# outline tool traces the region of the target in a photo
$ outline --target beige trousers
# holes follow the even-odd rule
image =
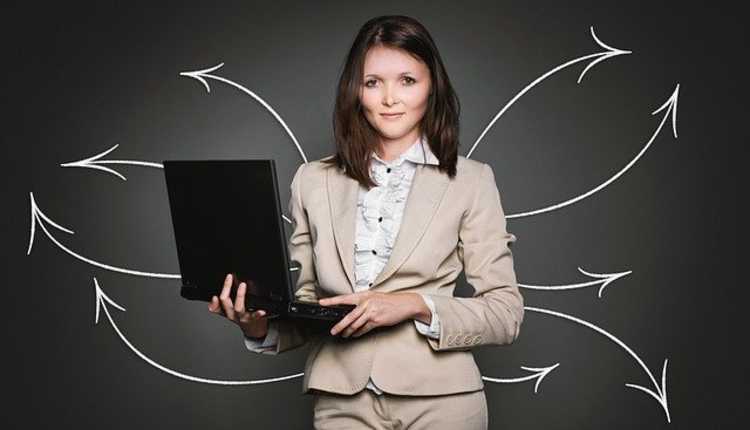
[[[418,430],[425,429],[436,430],[447,429],[486,430],[488,426],[488,409],[484,390],[435,396],[407,396],[384,393],[379,396],[367,388],[353,395],[345,395],[313,390],[314,428],[318,430],[361,429]]]

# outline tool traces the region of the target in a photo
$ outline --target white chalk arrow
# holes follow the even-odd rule
[[[593,278],[597,278],[597,280],[573,284],[552,286],[547,286],[523,284],[518,283],[518,287],[521,288],[550,291],[565,290],[584,288],[600,284],[602,284],[598,291],[598,297],[601,298],[603,290],[612,282],[625,276],[629,275],[633,271],[628,271],[624,272],[599,274],[586,271],[580,267],[577,267],[579,271],[588,276]]]
[[[26,255],[30,255],[33,246],[36,228],[37,223],[50,240],[67,253],[76,258],[89,264],[108,270],[133,275],[148,277],[175,279],[181,279],[180,274],[172,274],[145,272],[127,269],[113,266],[98,262],[80,255],[71,250],[59,242],[47,229],[43,221],[45,221],[59,230],[71,234],[75,234],[72,230],[62,227],[53,221],[43,213],[36,203],[34,197],[33,192],[30,192],[31,216],[30,239]]]
[[[270,105],[254,92],[243,86],[221,76],[210,74],[225,65],[223,62],[215,66],[203,70],[180,72],[179,75],[189,77],[197,80],[204,85],[209,94],[211,89],[206,79],[213,79],[227,84],[236,88],[250,96],[263,106],[267,110],[268,110],[284,129],[292,140],[297,148],[302,159],[307,163],[307,159],[299,143],[293,133],[281,117]]]
[[[33,246],[37,223],[50,240],[65,252],[78,259],[92,265],[108,270],[121,273],[146,277],[173,279],[181,279],[181,275],[177,274],[146,272],[122,268],[102,263],[80,255],[68,248],[57,240],[46,228],[43,220],[59,230],[71,234],[75,233],[71,230],[63,227],[53,221],[43,213],[36,203],[34,197],[33,192],[30,192],[31,212],[31,216],[30,239],[26,255],[30,255]],[[290,271],[297,271],[300,267],[290,267]],[[282,217],[289,222],[285,216]]]
[[[518,383],[536,379],[536,382],[534,386],[534,393],[538,393],[538,387],[543,379],[553,370],[559,366],[559,362],[555,364],[547,367],[537,368],[521,366],[521,369],[535,373],[523,377],[513,378],[497,378],[482,376],[482,379],[486,381],[498,383]]]
[[[671,422],[670,414],[668,406],[666,383],[666,374],[668,359],[665,358],[662,370],[661,381],[661,386],[656,380],[649,368],[645,365],[641,358],[629,347],[623,342],[616,337],[605,330],[591,323],[569,315],[555,311],[527,306],[523,306],[525,310],[547,314],[575,322],[591,329],[605,336],[622,348],[635,359],[648,376],[655,387],[655,391],[639,385],[628,383],[624,384],[628,387],[640,390],[652,396],[662,407],[666,415],[667,422]]]
[[[587,61],[591,59],[596,59],[590,62],[580,75],[577,81],[580,84],[586,72],[600,62],[618,56],[632,53],[633,52],[611,47],[600,40],[594,32],[593,26],[591,26],[590,31],[593,38],[598,45],[605,49],[605,51],[595,53],[580,57],[561,64],[538,77],[512,98],[495,116],[485,128],[471,148],[465,158],[469,158],[484,136],[501,116],[520,98],[531,89],[556,73],[578,63]]]
[[[651,145],[662,129],[667,120],[671,118],[673,135],[677,139],[677,105],[680,85],[678,83],[670,97],[657,109],[650,115],[654,115],[663,110],[665,110],[662,120],[648,141],[638,154],[625,166],[618,172],[600,185],[585,193],[560,203],[535,210],[522,213],[506,215],[506,218],[517,218],[534,215],[555,210],[572,204],[590,196],[595,193],[603,189],[622,175],[636,163]]]
[[[221,385],[247,385],[271,383],[302,377],[305,373],[300,373],[282,377],[242,381],[209,379],[197,377],[185,374],[168,368],[154,361],[135,348],[119,329],[109,312],[107,306],[107,302],[121,311],[126,312],[125,308],[117,304],[104,293],[100,287],[95,276],[94,281],[96,300],[96,306],[95,325],[98,324],[100,312],[102,308],[110,323],[123,342],[139,357],[154,367],[162,371],[182,379],[203,383]]]
[[[73,167],[88,168],[100,170],[116,175],[126,182],[127,178],[115,170],[101,166],[105,164],[115,164],[141,166],[163,169],[162,163],[127,160],[100,160],[100,158],[115,150],[120,144],[116,144],[109,149],[91,157],[73,162],[65,163],[61,164],[62,167]],[[282,217],[287,223],[291,224],[291,220],[283,213]]]
[[[72,162],[62,163],[60,167],[74,167],[95,169],[104,171],[116,175],[124,181],[127,181],[126,177],[113,169],[103,166],[107,164],[116,164],[158,168],[163,169],[163,165],[160,163],[140,161],[130,160],[100,160],[100,158],[105,156],[116,149],[120,144],[116,144],[109,149],[103,152],[88,158]]]

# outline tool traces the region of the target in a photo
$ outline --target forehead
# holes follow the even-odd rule
[[[370,48],[365,56],[364,67],[364,74],[375,74],[381,76],[397,76],[403,73],[410,72],[416,74],[424,73],[428,71],[427,66],[421,61],[403,49],[388,47],[381,45],[377,45]]]

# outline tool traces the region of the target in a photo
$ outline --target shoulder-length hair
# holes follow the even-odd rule
[[[360,87],[363,83],[365,58],[368,51],[374,45],[403,49],[428,66],[432,84],[426,112],[419,125],[422,134],[439,162],[438,168],[453,178],[456,173],[457,154],[459,143],[459,125],[460,103],[451,85],[445,68],[434,41],[424,26],[412,17],[397,15],[386,15],[370,19],[361,27],[349,51],[338,83],[333,120],[336,154],[321,161],[344,169],[345,173],[369,189],[377,185],[370,176],[369,167],[371,160],[371,152],[375,150],[379,142],[378,133],[369,123],[364,115],[359,98]]]

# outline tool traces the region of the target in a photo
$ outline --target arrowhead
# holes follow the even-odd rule
[[[61,167],[76,167],[96,169],[105,171],[115,175],[119,177],[125,181],[127,180],[123,175],[116,171],[107,167],[101,166],[95,163],[98,159],[106,155],[116,149],[120,144],[115,144],[114,146],[107,150],[101,153],[91,157],[77,161],[65,163],[61,164]]]
[[[593,26],[591,26],[590,29],[591,34],[597,44],[606,50],[606,51],[596,54],[596,59],[587,65],[580,75],[577,81],[580,84],[586,72],[591,68],[600,62],[617,56],[629,54],[633,52],[616,48],[610,46],[601,41],[596,35],[594,31]]]
[[[105,307],[105,313],[106,311],[106,306],[105,301],[110,303],[113,306],[123,311],[127,311],[111,299],[105,294],[98,284],[98,280],[94,277],[96,303],[96,304],[95,324],[98,324],[99,316],[99,312],[101,307]]]
[[[559,363],[554,364],[554,365],[546,367],[536,368],[521,366],[521,369],[537,373],[537,380],[534,387],[534,392],[537,393],[538,387],[542,381],[550,372],[558,367],[561,364]]]
[[[632,271],[621,272],[619,273],[599,274],[586,271],[580,267],[578,267],[578,270],[585,275],[593,278],[602,279],[606,279],[599,289],[598,293],[598,297],[601,298],[603,290],[611,283],[618,279],[628,275],[632,273]]]
[[[203,70],[180,72],[179,75],[188,77],[193,78],[197,80],[203,84],[206,89],[209,94],[210,92],[210,87],[205,79],[206,77],[210,78],[212,76],[208,75],[208,74],[222,67],[225,63],[221,63],[217,65]]]
[[[678,101],[680,84],[678,83],[675,89],[671,95],[668,100],[651,114],[654,115],[662,110],[666,108],[667,110],[664,116],[668,116],[671,111],[672,117],[672,124],[673,134],[676,139],[677,137],[677,117],[676,119],[677,111],[677,103]]]
[[[656,387],[656,392],[653,391],[645,387],[635,384],[625,383],[627,387],[636,389],[645,392],[654,398],[662,407],[665,413],[668,422],[671,422],[671,417],[668,405],[668,400],[666,386],[666,372],[668,361],[669,360],[665,358],[662,371],[661,380],[661,387],[652,379]]]
[[[36,224],[39,223],[39,226],[51,237],[49,232],[47,231],[42,222],[42,218],[50,224],[60,230],[70,234],[74,234],[74,232],[57,224],[45,215],[37,205],[34,198],[33,192],[30,192],[31,217],[30,238],[26,255],[30,255],[33,246],[36,228]]]

